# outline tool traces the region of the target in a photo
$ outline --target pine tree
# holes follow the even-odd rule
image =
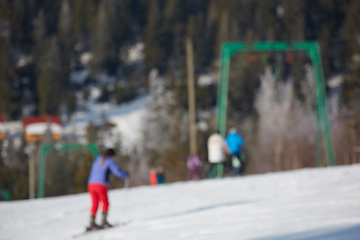
[[[45,22],[43,10],[40,10],[37,15],[37,16],[33,21],[33,43],[34,41],[33,48],[33,54],[35,57],[38,62],[43,54],[44,48],[44,43],[46,36]]]
[[[344,32],[347,43],[346,60],[349,73],[345,78],[344,85],[344,102],[349,114],[345,118],[348,124],[349,139],[350,139],[348,146],[351,158],[349,156],[347,161],[345,162],[352,163],[360,162],[355,158],[357,158],[353,148],[359,145],[360,135],[360,112],[359,108],[360,100],[360,20],[358,12],[360,11],[360,1],[353,0],[349,2],[347,14],[344,26]],[[346,151],[346,146],[344,150]]]
[[[346,52],[347,58],[347,65],[351,73],[346,77],[344,93],[346,102],[348,106],[354,110],[358,109],[358,106],[360,102],[360,39],[360,19],[358,13],[360,10],[360,2],[352,0],[348,6],[347,14],[344,25],[344,30],[345,38],[348,43],[348,47]]]
[[[95,130],[95,126],[93,122],[94,121],[90,121],[88,126],[86,130],[86,138],[88,143],[96,143],[98,140],[98,136],[96,128]]]
[[[71,68],[70,64],[74,65],[73,60],[74,62],[74,54],[72,53],[73,45],[73,38],[71,25],[72,17],[69,1],[67,0],[63,0],[62,6],[60,12],[58,31],[59,59],[59,75],[60,73],[59,80],[59,87],[58,92],[59,91],[62,97],[62,101],[66,102],[70,95],[67,91],[69,84],[69,77]]]
[[[56,37],[53,37],[47,41],[46,48],[49,50],[44,53],[41,59],[40,64],[40,72],[39,76],[37,80],[37,84],[39,99],[39,113],[43,115],[44,114],[58,114],[59,109],[61,103],[63,99],[63,95],[61,82],[63,78],[61,73],[60,62],[59,49],[58,42]]]
[[[92,49],[94,56],[94,71],[106,70],[109,75],[115,75],[117,71],[119,63],[119,57],[120,47],[127,41],[133,39],[131,16],[128,11],[124,11],[129,7],[129,1],[117,1],[110,0],[106,1],[101,1],[97,17],[96,30],[95,34],[93,38]]]
[[[145,60],[149,73],[152,68],[157,67],[158,67],[160,62],[159,55],[159,46],[157,41],[156,40],[157,33],[158,29],[159,19],[159,14],[158,4],[157,0],[151,0],[149,4],[148,11],[148,18],[147,22],[148,22],[145,28]]]
[[[0,19],[0,63],[0,80],[0,114],[4,116],[6,120],[7,119],[11,119],[14,117],[18,117],[20,109],[17,92],[14,86],[15,78],[14,67],[12,61],[12,48],[10,40],[11,38],[11,34],[8,22],[4,21]]]

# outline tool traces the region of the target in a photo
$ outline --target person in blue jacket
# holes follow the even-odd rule
[[[228,133],[226,140],[230,153],[230,163],[233,169],[234,175],[236,176],[240,174],[243,174],[244,168],[244,162],[241,161],[242,158],[241,153],[241,148],[244,144],[243,138],[238,134],[235,128],[231,128]]]
[[[90,225],[87,229],[88,231],[101,228],[107,228],[112,226],[107,222],[107,215],[109,206],[108,195],[107,193],[111,174],[115,175],[116,177],[125,179],[129,177],[129,173],[120,169],[118,165],[114,161],[112,158],[115,154],[115,151],[112,149],[107,149],[104,154],[98,156],[93,163],[88,181],[88,191],[91,197],[92,203],[90,211],[91,215],[90,221]],[[95,223],[95,218],[99,203],[102,202],[102,221],[100,226]]]

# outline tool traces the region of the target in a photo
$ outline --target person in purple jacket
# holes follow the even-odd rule
[[[198,154],[196,153],[190,155],[187,160],[187,167],[189,171],[189,176],[188,180],[192,180],[195,176],[200,180],[201,179],[201,175],[199,170],[198,167],[203,165]]]
[[[112,227],[107,221],[107,216],[109,205],[108,197],[107,193],[111,174],[114,174],[116,177],[125,179],[129,177],[128,172],[121,170],[112,158],[115,154],[115,151],[112,149],[107,149],[105,153],[97,157],[93,163],[88,181],[88,191],[91,197],[92,203],[90,211],[91,215],[90,221],[90,225],[87,229],[88,231],[96,229],[105,228]],[[100,226],[95,223],[95,218],[99,203],[102,202],[102,221]]]

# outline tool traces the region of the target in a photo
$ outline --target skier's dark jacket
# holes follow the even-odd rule
[[[101,163],[103,157],[104,156],[100,155],[95,160],[92,165],[91,172],[88,180],[88,184],[99,184],[108,186],[109,185],[110,175],[113,174],[117,177],[120,178],[126,178],[128,177],[128,173],[124,171],[122,171],[119,167],[110,157],[106,157],[105,161],[104,161],[102,166]]]

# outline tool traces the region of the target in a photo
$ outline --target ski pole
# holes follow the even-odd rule
[[[124,184],[124,202],[123,209],[124,219],[124,223],[125,225],[127,221],[126,216],[126,208],[127,200],[128,190],[129,184],[129,180],[130,179],[126,178]]]

